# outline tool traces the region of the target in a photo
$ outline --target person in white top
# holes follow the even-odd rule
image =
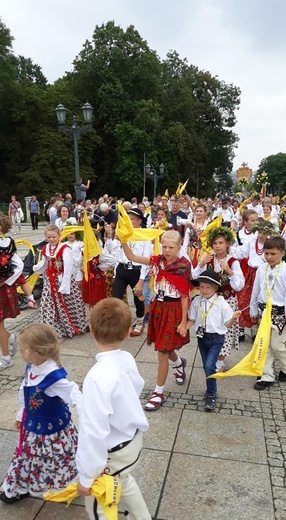
[[[263,390],[275,382],[274,363],[275,356],[279,360],[280,371],[278,375],[278,381],[282,382],[286,382],[286,351],[285,347],[286,337],[286,332],[285,328],[286,320],[286,263],[282,261],[285,251],[285,244],[283,238],[278,236],[268,238],[264,245],[264,255],[266,263],[259,267],[256,274],[251,299],[250,314],[254,321],[260,321],[266,304],[268,293],[272,301],[271,330],[270,342],[267,353],[266,360],[262,376],[254,385],[255,390]]]
[[[57,210],[57,214],[58,218],[55,221],[55,225],[59,228],[60,232],[67,224],[72,225],[76,225],[77,223],[75,217],[71,217],[71,212],[70,208],[64,205],[61,205]]]
[[[105,516],[95,497],[90,494],[90,489],[94,481],[103,473],[118,477],[121,485],[121,497],[131,517],[137,520],[152,520],[138,486],[131,473],[139,463],[139,458],[142,447],[142,434],[148,430],[148,424],[139,399],[144,386],[144,381],[138,372],[134,358],[131,354],[120,349],[124,341],[128,337],[131,330],[131,313],[127,305],[121,300],[114,298],[108,298],[96,304],[92,311],[90,321],[90,332],[94,338],[97,350],[96,362],[87,375],[83,384],[83,396],[79,421],[79,440],[76,460],[79,480],[77,488],[79,494],[85,496],[86,509],[90,519],[105,520]]]
[[[228,197],[222,197],[221,202],[221,207],[220,207],[213,212],[212,220],[213,219],[214,219],[220,215],[222,215],[222,225],[228,227],[234,227],[235,224],[234,219],[234,213],[230,205],[230,201]]]
[[[194,298],[191,303],[188,313],[187,329],[195,325],[195,329],[197,337],[199,350],[202,358],[206,379],[205,411],[214,411],[216,403],[217,382],[215,378],[208,379],[208,376],[216,373],[216,363],[221,349],[223,345],[227,328],[231,328],[235,321],[240,315],[240,311],[233,312],[230,306],[223,297],[217,294],[221,287],[220,277],[213,269],[209,269],[192,282],[195,286],[199,286],[201,295]]]
[[[276,230],[279,231],[279,224],[278,220],[272,213],[272,207],[270,203],[264,202],[262,203],[263,213],[263,219],[268,221],[272,223]]]
[[[259,217],[263,217],[263,210],[260,201],[260,195],[258,194],[254,194],[251,199],[251,203],[247,205],[247,209],[252,209],[256,211]]]

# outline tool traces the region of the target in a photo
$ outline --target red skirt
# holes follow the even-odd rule
[[[18,307],[18,297],[15,285],[9,286],[5,284],[0,288],[0,323],[7,318],[14,318],[21,313]]]
[[[104,274],[98,267],[94,273],[88,273],[88,281],[86,281],[84,276],[82,283],[82,297],[83,301],[91,306],[93,306],[100,301],[106,297],[106,284]]]
[[[239,309],[242,309],[250,304],[252,290],[257,269],[249,266],[245,275],[245,283],[244,287],[241,291],[237,293],[238,305]],[[244,310],[241,315],[239,319],[239,327],[245,327],[250,328],[253,326],[253,322],[250,317],[250,309],[248,306],[248,309]]]
[[[165,352],[169,352],[180,348],[185,344],[189,343],[189,331],[187,332],[187,336],[184,338],[180,336],[177,331],[177,327],[181,322],[182,314],[181,301],[177,300],[169,302],[165,301],[161,302],[155,298],[151,304],[149,319],[148,323],[147,342],[148,344],[155,343],[155,350]]]

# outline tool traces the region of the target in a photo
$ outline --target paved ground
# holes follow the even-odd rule
[[[157,520],[286,520],[285,464],[286,454],[286,425],[285,421],[286,383],[277,383],[268,390],[259,393],[253,389],[254,378],[229,378],[219,382],[218,406],[215,414],[205,413],[203,408],[204,380],[201,360],[196,348],[196,341],[193,337],[190,343],[183,348],[183,354],[187,359],[187,381],[183,387],[177,386],[170,372],[166,388],[167,402],[156,412],[148,414],[150,427],[144,438],[144,446],[140,466],[135,473],[151,513]],[[0,482],[2,482],[18,437],[14,427],[15,414],[18,408],[17,399],[19,385],[23,377],[24,365],[18,353],[13,367],[0,373]],[[64,505],[45,503],[41,500],[31,498],[12,506],[0,503],[0,520],[20,520],[87,519],[81,499],[67,509]],[[81,384],[87,371],[94,363],[95,349],[89,334],[62,342],[62,361],[69,374],[69,378]],[[139,370],[146,382],[142,402],[152,393],[156,377],[157,362],[154,350],[146,345],[145,334],[140,338],[126,341],[123,347],[135,356]],[[15,320],[6,320],[10,331],[18,331],[28,323],[37,321],[37,311],[27,309]],[[250,341],[248,337],[228,363],[233,364],[250,350]],[[34,232],[26,230],[26,237],[37,243],[43,238],[42,231]],[[119,520],[127,517],[120,513]],[[24,249],[19,252],[24,255]]]

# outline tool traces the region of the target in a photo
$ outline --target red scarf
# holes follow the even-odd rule
[[[176,261],[168,265],[164,256],[160,255],[157,256],[151,256],[151,264],[157,266],[159,270],[156,276],[156,281],[159,282],[164,278],[166,279],[168,283],[172,286],[183,296],[189,297],[189,293],[191,284],[191,263],[185,257],[177,258]]]

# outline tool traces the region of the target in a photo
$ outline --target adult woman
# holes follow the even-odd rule
[[[184,249],[186,250],[194,268],[196,267],[201,257],[202,251],[201,247],[200,236],[202,232],[207,226],[209,222],[208,220],[206,208],[203,204],[198,204],[195,208],[194,218],[193,222],[190,226],[186,228],[183,244]]]
[[[70,216],[70,208],[63,204],[58,208],[57,213],[58,218],[55,220],[55,224],[59,229],[61,232],[64,226],[65,227],[67,223],[71,225],[76,225],[77,223],[76,219],[75,218]]]

